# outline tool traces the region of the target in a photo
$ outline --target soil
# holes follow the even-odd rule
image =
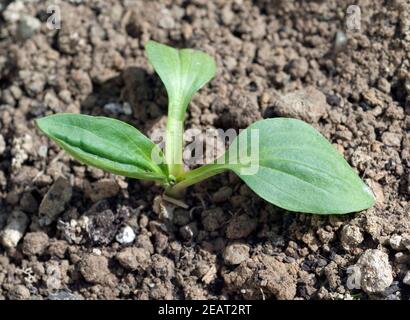
[[[407,0],[381,1],[357,0],[361,10],[360,31],[346,28],[347,5],[345,0],[315,1],[222,0],[212,1],[69,0],[55,2],[61,10],[61,29],[51,29],[47,26],[49,1],[0,0],[0,279],[0,299],[405,299],[410,299],[410,7]],[[147,134],[165,125],[167,100],[163,86],[147,62],[143,45],[149,38],[178,47],[200,48],[215,57],[218,67],[216,78],[195,96],[188,113],[186,128],[243,128],[259,119],[278,116],[296,117],[309,122],[334,144],[377,195],[377,205],[363,212],[341,216],[319,216],[288,212],[267,203],[254,194],[233,174],[223,174],[190,188],[184,200],[186,207],[176,207],[160,198],[163,189],[153,184],[115,176],[82,165],[65,154],[34,127],[35,118],[61,111],[114,117],[132,124]]]

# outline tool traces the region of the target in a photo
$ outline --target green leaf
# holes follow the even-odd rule
[[[206,53],[197,50],[189,49],[183,49],[179,50],[153,41],[148,41],[145,47],[149,61],[156,71],[164,84],[167,90],[170,108],[169,113],[170,116],[180,120],[184,118],[186,109],[194,94],[204,85],[215,76],[216,66],[214,59]]]
[[[133,178],[155,180],[166,182],[168,174],[166,165],[162,164],[158,165],[152,161],[152,154],[157,155],[157,163],[162,161],[164,164],[163,154],[155,144],[135,128],[121,121],[104,117],[98,117],[76,114],[57,114],[36,120],[37,125],[41,131],[54,141],[68,153],[81,162],[104,170],[112,173]]]
[[[226,161],[231,153],[232,159],[237,159],[237,164],[228,163],[227,167],[233,171],[257,194],[264,199],[278,206],[291,211],[322,214],[341,214],[363,210],[372,206],[375,201],[373,193],[352,169],[339,152],[316,130],[305,122],[296,119],[276,118],[259,121],[253,124],[241,133],[232,144],[225,156]],[[259,133],[259,152],[254,151],[252,156],[251,140],[258,141],[251,135],[251,131]],[[253,165],[259,165],[256,173],[250,174]],[[241,140],[247,144],[241,151]],[[251,156],[246,159],[246,155]]]

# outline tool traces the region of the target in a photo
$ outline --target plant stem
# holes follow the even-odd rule
[[[176,118],[169,114],[168,116],[166,132],[166,142],[165,155],[166,161],[168,165],[169,170],[169,174],[176,178],[184,173],[182,158],[183,146],[183,121]]]
[[[186,172],[181,178],[179,182],[178,182],[173,186],[169,187],[166,191],[167,194],[173,197],[179,198],[183,195],[183,191],[188,187],[192,185],[200,182],[206,179],[223,172],[227,170],[226,166],[221,164],[222,165],[213,164],[209,164],[200,167],[191,171]]]

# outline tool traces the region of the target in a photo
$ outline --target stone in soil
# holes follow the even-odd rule
[[[126,225],[120,229],[116,236],[116,241],[121,244],[128,244],[132,243],[135,239],[136,236],[134,231],[130,226]]]
[[[389,243],[392,248],[393,249],[397,251],[403,250],[404,248],[403,244],[402,243],[402,236],[397,234],[393,235],[392,235],[389,240]]]
[[[42,217],[41,220],[44,225],[48,225],[57,219],[59,215],[63,212],[70,200],[72,195],[72,188],[69,181],[65,178],[59,177],[50,188],[44,197],[40,204],[39,211],[40,216]]]
[[[341,243],[342,245],[345,250],[349,250],[351,248],[358,246],[364,239],[359,227],[354,225],[346,225],[342,228],[340,237]]]
[[[392,284],[393,280],[392,268],[390,264],[386,253],[377,249],[367,249],[360,257],[356,264],[348,268],[349,277],[347,285],[349,289],[358,289],[360,288],[367,293],[371,294],[383,292],[386,289]]]
[[[27,39],[31,37],[41,26],[41,22],[36,18],[28,15],[24,15],[24,16],[20,18],[18,26],[18,32],[19,36],[23,39]]]
[[[284,95],[275,102],[274,109],[275,114],[279,116],[301,119],[309,123],[317,123],[321,117],[326,116],[329,106],[326,100],[326,96],[320,91],[313,87],[309,87]]]
[[[17,22],[21,18],[22,12],[23,10],[24,12],[24,3],[21,1],[17,1],[9,3],[2,14],[5,21],[6,21],[10,23]]]
[[[347,37],[345,33],[341,31],[337,31],[334,39],[333,46],[333,52],[336,53],[337,53],[344,50],[346,48],[347,42]]]
[[[12,248],[16,247],[21,238],[22,238],[29,223],[29,219],[27,215],[23,212],[15,209],[9,217],[8,217],[6,226],[0,233],[0,243],[6,248]]]
[[[198,232],[197,224],[194,222],[180,228],[179,231],[180,234],[182,238],[186,241],[191,241],[197,236]]]
[[[241,263],[234,271],[224,274],[224,279],[228,288],[241,294],[247,299],[251,299],[264,298],[268,299],[273,297],[279,300],[284,300],[293,299],[296,294],[296,285],[298,269],[295,265],[281,262],[274,257],[266,255],[258,255]]]

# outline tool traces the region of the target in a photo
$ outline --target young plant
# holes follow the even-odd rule
[[[258,121],[241,132],[232,143],[224,155],[212,162],[191,171],[184,171],[182,159],[184,121],[187,107],[195,93],[215,76],[216,66],[213,58],[200,51],[189,49],[178,50],[150,40],[146,45],[146,51],[150,62],[166,87],[169,100],[165,147],[165,155],[154,143],[135,128],[121,121],[104,117],[99,117],[75,114],[57,114],[36,120],[38,128],[67,152],[81,162],[115,174],[138,179],[154,180],[163,185],[167,194],[174,197],[180,197],[186,188],[212,176],[229,170],[237,174],[254,192],[267,201],[285,209],[293,211],[320,214],[341,214],[363,210],[372,206],[375,201],[372,191],[366,186],[341,155],[319,132],[303,121],[285,118],[277,118]]]

